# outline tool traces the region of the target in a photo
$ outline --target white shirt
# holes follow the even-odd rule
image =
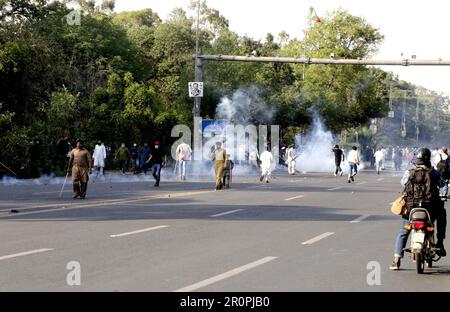
[[[289,148],[287,151],[287,160],[288,162],[293,161],[296,157],[296,150],[293,148]]]
[[[433,150],[431,154],[431,162],[432,166],[436,168],[437,164],[439,163],[441,159],[440,154],[438,150]]]
[[[348,158],[347,158],[349,163],[357,163],[361,162],[359,160],[359,155],[358,151],[352,150],[351,150],[348,156]]]
[[[270,168],[273,160],[273,156],[271,152],[267,151],[265,151],[260,155],[261,165],[264,168]]]
[[[98,143],[95,147],[94,153],[93,154],[94,162],[94,166],[97,167],[105,167],[106,151],[106,149],[104,145],[98,145]]]
[[[384,155],[382,151],[380,150],[378,151],[377,151],[374,155],[376,162],[379,162],[383,160],[384,159]]]
[[[438,163],[442,160],[447,160],[448,156],[448,155],[440,151],[438,152],[436,152],[435,155],[432,156],[432,160],[431,161],[434,168],[437,169],[437,167]]]
[[[188,144],[184,143],[181,143],[177,148],[176,152],[178,156],[178,160],[188,160],[190,157],[192,152],[191,148]]]
[[[387,151],[384,149],[381,150],[381,151],[383,154],[383,160],[384,160],[387,154]]]

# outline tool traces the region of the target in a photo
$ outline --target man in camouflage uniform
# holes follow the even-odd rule
[[[75,199],[79,197],[84,200],[87,192],[87,187],[89,179],[89,174],[92,174],[91,156],[87,149],[85,149],[81,140],[77,140],[76,148],[72,150],[70,158],[68,171],[72,171],[72,178],[74,195],[73,198]]]

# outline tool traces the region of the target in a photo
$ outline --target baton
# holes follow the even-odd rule
[[[1,165],[16,176],[17,178],[17,174],[15,174],[15,172],[11,170],[11,169],[1,162],[0,163]]]
[[[68,170],[62,187],[62,188],[60,192],[59,196],[61,199],[65,186],[65,185],[67,181],[69,173],[69,172]]]

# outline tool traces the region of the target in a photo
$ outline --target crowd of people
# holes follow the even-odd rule
[[[69,163],[67,169],[67,176],[71,173],[73,185],[74,199],[79,198],[84,200],[86,196],[89,177],[92,173],[96,177],[104,175],[107,159],[107,152],[111,150],[106,147],[102,141],[98,140],[92,154],[85,148],[83,140],[76,140],[76,147],[67,154],[69,157]],[[161,178],[161,169],[168,164],[167,156],[162,153],[160,141],[155,141],[151,148],[146,142],[140,149],[135,143],[132,147],[127,148],[125,143],[122,143],[120,147],[115,151],[114,158],[122,174],[125,175],[130,163],[134,174],[147,173],[150,167],[155,181],[155,187],[159,187]],[[186,154],[190,149],[185,151],[183,146],[179,146],[177,153],[181,159],[185,159]]]

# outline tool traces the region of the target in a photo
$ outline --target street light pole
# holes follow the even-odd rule
[[[403,108],[402,125],[402,131],[401,136],[404,138],[406,138],[407,133],[406,132],[406,102],[407,90],[404,90]]]
[[[418,147],[419,143],[419,132],[420,134],[419,125],[419,102],[420,104],[419,99],[420,98],[416,98],[416,130],[416,144]]]
[[[203,60],[200,56],[199,45],[199,34],[200,12],[200,4],[201,6],[200,0],[198,0],[197,7],[197,17],[196,38],[196,44],[195,65],[195,82],[202,82],[202,72]],[[195,118],[196,117],[200,117],[201,102],[201,98],[199,97],[195,97],[194,100],[194,120]]]

